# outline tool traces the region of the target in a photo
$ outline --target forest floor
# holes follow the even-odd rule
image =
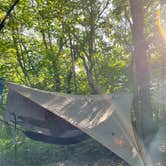
[[[8,152],[9,155],[7,155],[3,158],[1,158],[0,165],[1,166],[128,166],[128,164],[123,160],[118,157],[118,156],[111,152],[95,141],[91,139],[90,139],[76,145],[65,146],[49,145],[42,145],[42,143],[40,143],[28,140],[28,143],[22,145],[17,147],[17,151],[16,158],[14,158],[14,153]]]
[[[16,157],[15,156],[13,143],[5,143],[6,139],[2,140],[0,150],[2,151],[0,157],[0,166],[129,166],[125,161],[121,159],[116,155],[95,141],[91,139],[87,140],[75,145],[63,146],[53,145],[41,143],[42,142],[33,141],[23,136],[24,140],[18,141]],[[166,127],[161,127],[158,132],[154,138],[150,146],[149,152],[151,153],[151,156],[154,161],[154,166],[166,166]],[[9,150],[5,152],[7,146]],[[4,142],[4,148],[2,145]]]
[[[83,159],[79,161],[80,160],[68,160],[61,162],[53,163],[46,165],[49,166],[128,166],[124,161],[120,160],[115,157],[116,158],[108,159],[101,159],[93,160],[95,159],[87,160]]]

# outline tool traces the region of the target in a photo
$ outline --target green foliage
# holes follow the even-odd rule
[[[44,89],[56,90],[64,92],[70,87],[72,93],[89,93],[91,86],[88,82],[87,77],[87,72],[92,72],[92,77],[101,89],[107,81],[109,74],[110,78],[108,82],[115,82],[113,86],[116,86],[116,82],[123,74],[127,76],[127,73],[123,72],[127,65],[118,66],[115,61],[121,60],[120,64],[126,64],[126,60],[119,58],[120,53],[125,57],[125,48],[119,48],[118,39],[117,42],[117,47],[108,47],[107,45],[112,43],[116,36],[112,35],[106,43],[106,38],[101,38],[102,35],[107,35],[109,28],[109,20],[106,19],[112,14],[109,11],[109,4],[106,0],[102,3],[95,0],[93,3],[93,8],[91,5],[92,1],[83,2],[81,1],[43,1],[38,0],[34,1],[20,1],[16,9],[12,14],[7,23],[1,35],[2,38],[0,51],[1,55],[0,75],[5,77],[6,79]],[[11,3],[3,3],[2,8],[9,7]],[[117,15],[114,8],[113,13],[113,17]],[[103,93],[107,91],[108,86],[103,89]],[[98,65],[104,63],[104,69]],[[99,74],[104,72],[105,69],[106,73],[103,75]],[[83,62],[83,56],[87,60]],[[69,71],[71,71],[71,77],[69,77]],[[112,19],[119,21],[116,17]],[[111,68],[114,68],[115,74]],[[107,60],[107,64],[103,62]],[[104,14],[105,11],[108,14]],[[85,67],[87,64],[87,70]],[[116,66],[116,70],[113,66]],[[71,80],[67,80],[68,77]]]
[[[118,27],[120,19],[116,16],[119,15],[118,8],[112,12],[110,9],[110,2],[106,0],[102,2],[97,0],[92,0],[84,1],[78,0],[72,1],[60,0],[56,1],[46,0],[21,0],[8,19],[3,30],[0,35],[0,77],[4,76],[7,81],[11,81],[47,90],[78,94],[90,94],[93,86],[96,85],[102,93],[108,93],[120,90],[126,90],[128,81],[127,79],[128,71],[128,58],[125,54],[125,50],[117,36],[124,30],[122,29],[112,33],[110,27],[110,19],[115,20]],[[65,147],[59,146],[55,146],[33,141],[26,138],[19,132],[17,139],[17,165],[43,165],[68,158],[74,158],[91,153],[95,157],[102,155],[106,157],[109,153],[99,145],[91,141],[82,145]],[[5,165],[13,165],[15,161],[15,156],[13,140],[14,134],[12,129],[12,136],[8,135],[4,125],[2,125],[2,135],[0,141],[1,157]],[[3,1],[0,6],[0,20],[4,16],[4,12],[10,7],[12,1]],[[91,79],[88,76],[89,72]]]
[[[31,86],[46,90],[77,94],[85,94],[96,93],[92,86],[98,87],[102,93],[108,93],[120,90],[125,90],[128,86],[127,73],[128,67],[128,57],[125,52],[125,46],[122,46],[121,42],[117,36],[124,30],[122,29],[112,33],[110,27],[110,18],[117,22],[114,26],[118,26],[120,19],[118,8],[110,11],[110,2],[106,0],[102,2],[97,0],[90,0],[84,1],[78,0],[72,1],[60,0],[56,1],[46,0],[20,0],[14,11],[8,19],[3,30],[0,32],[0,77],[4,76],[6,80]],[[73,158],[86,155],[90,153],[94,156],[109,156],[110,153],[100,145],[92,141],[76,146],[55,146],[33,141],[26,138],[19,132],[17,138],[17,165],[45,165],[49,163],[69,158]],[[4,125],[2,125],[2,135],[0,141],[0,156],[4,165],[14,165],[15,159],[14,145],[13,142],[14,132],[12,128],[12,136],[8,135]],[[2,19],[6,10],[10,7],[12,1],[3,1],[0,6],[0,19]]]
[[[98,93],[97,89],[101,93],[112,93],[118,91],[130,91],[129,78],[129,73],[131,57],[133,51],[131,18],[130,14],[128,1],[120,0],[67,0],[21,0],[8,19],[3,30],[0,33],[0,77],[4,77],[8,81],[19,83],[46,90],[77,94],[83,94]],[[18,156],[20,156],[17,162],[22,165],[44,165],[49,161],[56,161],[60,160],[60,155],[65,157],[67,151],[64,147],[60,147],[34,142],[26,138],[20,134],[18,138]],[[146,27],[145,31],[147,39],[151,41],[157,32],[155,24],[153,24],[155,17],[154,9],[157,2],[150,6],[145,0],[145,7],[149,6],[147,14],[145,19]],[[0,140],[0,147],[3,157],[8,155],[14,162],[14,152],[13,141],[8,136],[3,126],[2,133],[3,136]],[[156,55],[151,58],[152,68],[155,60],[161,63],[160,53],[156,49],[157,45],[153,41],[148,50],[150,55]],[[5,13],[9,8],[12,2],[7,0],[0,0],[0,21],[3,18]],[[158,73],[160,69],[156,67]],[[77,152],[72,155],[77,156]],[[95,150],[94,145],[91,149]],[[72,147],[68,148],[72,151]],[[51,152],[53,157],[50,157]]]

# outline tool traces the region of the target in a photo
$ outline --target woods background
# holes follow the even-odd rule
[[[165,63],[166,46],[165,39],[162,35],[163,29],[161,29],[161,24],[165,25],[164,17],[161,21],[159,12],[160,6],[160,0],[154,0],[84,0],[20,0],[15,9],[8,18],[3,29],[0,31],[0,77],[4,77],[8,81],[14,82],[45,90],[75,94],[85,94],[112,93],[120,91],[128,91],[134,93],[133,112],[133,121],[140,136],[146,141],[147,133],[153,133],[156,126],[154,122],[162,123],[165,106],[164,104],[164,90],[166,70]],[[3,124],[1,125],[3,136],[0,143],[5,154],[10,152],[6,147],[13,141],[10,138],[6,139],[8,136]],[[0,0],[0,19],[2,20],[13,2],[10,0]],[[22,135],[18,139],[23,140]]]

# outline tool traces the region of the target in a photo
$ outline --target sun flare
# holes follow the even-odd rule
[[[161,14],[159,9],[157,12],[157,24],[159,32],[161,36],[165,43],[166,43],[166,33],[162,25],[161,24]]]

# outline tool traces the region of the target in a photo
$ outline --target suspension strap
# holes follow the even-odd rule
[[[2,96],[5,83],[5,82],[4,78],[0,78],[0,106],[1,104],[3,99]]]
[[[17,118],[15,114],[14,115],[14,165],[17,166],[16,162],[17,160]]]

